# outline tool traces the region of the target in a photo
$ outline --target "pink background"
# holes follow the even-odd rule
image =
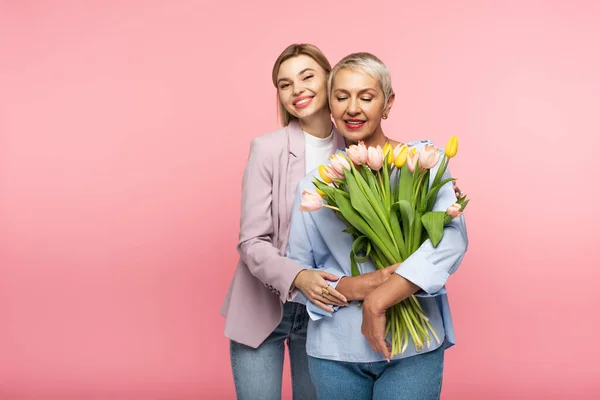
[[[466,259],[448,284],[459,344],[447,353],[442,399],[587,399],[600,398],[598,328],[599,222],[597,175],[599,171],[600,7],[595,1],[322,1],[287,2],[267,1],[0,1],[0,399],[234,399],[226,339],[218,310],[235,266],[241,177],[251,138],[276,128],[275,93],[270,81],[271,64],[282,49],[292,42],[311,42],[321,47],[333,63],[352,51],[370,51],[381,57],[391,69],[398,100],[383,130],[398,141],[429,138],[442,145],[450,135],[460,135],[460,152],[450,168],[473,200],[467,212],[470,246]],[[289,379],[286,375],[284,397],[290,398]]]

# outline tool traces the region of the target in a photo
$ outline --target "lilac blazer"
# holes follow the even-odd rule
[[[283,312],[283,303],[292,300],[295,294],[291,289],[292,282],[303,267],[284,256],[289,234],[289,228],[292,210],[298,184],[305,175],[305,145],[304,134],[298,122],[294,120],[286,127],[253,139],[251,143],[249,156],[243,177],[239,241],[237,247],[240,257],[234,276],[221,309],[221,313],[226,316],[225,335],[235,341],[256,348],[270,335],[281,321]],[[334,127],[334,140],[332,152],[345,146],[344,139]]]

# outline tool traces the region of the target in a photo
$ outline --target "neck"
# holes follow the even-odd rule
[[[379,145],[379,146],[383,147],[389,140],[384,134],[380,124],[373,134],[363,140],[364,144],[368,147],[375,147]]]
[[[307,118],[301,119],[299,121],[300,125],[305,132],[313,136],[320,138],[327,138],[331,133],[333,126],[330,116],[329,110],[327,108],[323,108],[323,109],[314,114]]]

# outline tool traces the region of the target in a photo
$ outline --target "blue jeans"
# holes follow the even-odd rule
[[[318,399],[387,400],[439,400],[442,384],[444,345],[435,350],[427,353],[396,360],[368,363],[343,362],[309,357],[309,366],[312,379],[316,388]]]
[[[238,400],[280,400],[281,396],[285,343],[287,341],[289,351],[292,381],[293,398],[299,400],[311,400],[316,399],[316,393],[309,374],[308,365],[308,357],[306,353],[306,342],[307,326],[309,318],[305,306],[297,303],[289,302],[284,305],[283,319],[270,336],[256,349],[230,340],[230,355],[236,392]]]

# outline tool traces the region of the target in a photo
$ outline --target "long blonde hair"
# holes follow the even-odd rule
[[[332,67],[325,55],[319,48],[311,44],[292,44],[285,49],[278,57],[274,64],[272,72],[272,78],[274,86],[277,88],[277,78],[281,64],[291,58],[301,55],[305,55],[312,58],[319,65],[324,69],[328,75],[331,71]],[[278,107],[279,115],[282,126],[287,126],[292,121],[298,119],[287,111],[284,106],[278,98]]]

